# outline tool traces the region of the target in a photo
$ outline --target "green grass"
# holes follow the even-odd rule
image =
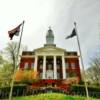
[[[45,94],[41,94],[33,96],[29,96],[17,97],[13,97],[13,99],[11,100],[87,100],[85,97],[75,96],[68,96],[63,94],[53,93],[49,93]],[[90,98],[89,100],[100,100],[100,99]]]

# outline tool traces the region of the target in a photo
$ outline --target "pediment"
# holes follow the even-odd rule
[[[65,49],[60,48],[55,46],[43,46],[45,47],[38,48],[33,51],[35,52],[65,52]]]

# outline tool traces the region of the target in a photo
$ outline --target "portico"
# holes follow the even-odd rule
[[[46,53],[44,54],[41,53],[43,52],[39,53],[43,55],[39,55],[39,54],[38,52],[36,58],[35,56],[36,60],[35,58],[35,63],[34,70],[36,71],[40,70],[40,77],[43,79],[65,79],[66,78],[65,65],[64,56],[61,54],[62,55],[58,54],[60,55],[54,54],[54,51],[52,51],[52,54],[47,53],[46,55]],[[59,73],[60,70],[61,73]]]
[[[66,75],[65,64],[65,57],[64,59],[65,50],[61,48],[56,47],[56,45],[54,43],[54,35],[52,30],[50,28],[47,32],[46,39],[46,44],[44,45],[45,46],[34,50],[35,56],[35,63],[34,70],[39,71],[40,73],[40,77],[43,79],[66,79]]]

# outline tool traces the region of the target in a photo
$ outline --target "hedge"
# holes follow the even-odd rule
[[[15,96],[20,96],[25,94],[26,90],[27,90],[26,85],[14,85],[12,95]],[[1,87],[0,90],[0,99],[4,98],[8,98],[9,97],[10,89],[12,87]]]
[[[85,87],[84,85],[72,85],[71,88],[70,93],[76,95],[81,95],[86,96],[86,92]],[[94,97],[100,98],[100,87],[94,86],[89,86],[87,87],[88,89],[89,96]]]

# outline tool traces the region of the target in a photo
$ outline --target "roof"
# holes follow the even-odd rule
[[[57,46],[53,44],[51,45],[46,45],[48,44],[44,45],[44,47],[38,48],[34,50],[34,52],[47,51],[54,51],[65,52],[67,50],[57,47],[55,47]]]

